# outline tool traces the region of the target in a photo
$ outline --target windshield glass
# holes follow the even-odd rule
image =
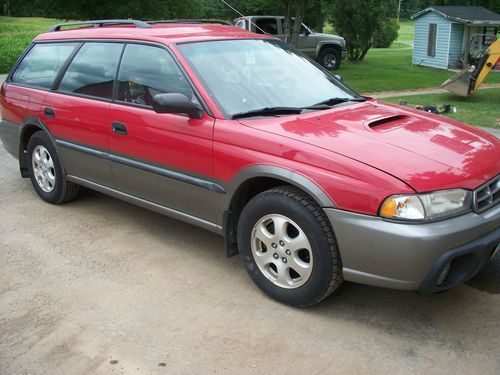
[[[334,98],[351,99],[360,98],[357,94],[335,78],[315,65],[306,57],[287,44],[277,40],[250,40],[231,40],[188,43],[177,46],[225,115],[229,118],[236,114],[272,107],[307,107]]]

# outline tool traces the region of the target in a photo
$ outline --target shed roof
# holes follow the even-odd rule
[[[411,17],[413,20],[428,12],[432,11],[439,14],[445,18],[456,22],[476,24],[491,24],[500,25],[500,15],[483,7],[477,6],[432,6],[422,10]]]

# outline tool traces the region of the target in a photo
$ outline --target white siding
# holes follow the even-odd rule
[[[448,59],[450,35],[450,22],[434,12],[429,12],[415,19],[414,49],[413,54],[412,63],[416,65],[427,66],[437,68],[447,69],[448,65]],[[427,56],[428,38],[429,24],[434,22],[437,26],[436,49],[435,56]]]

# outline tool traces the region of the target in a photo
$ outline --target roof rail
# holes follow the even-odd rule
[[[47,32],[51,32],[60,31],[62,27],[68,26],[87,25],[94,25],[94,27],[98,27],[114,25],[133,25],[139,28],[148,28],[151,26],[147,23],[142,21],[129,19],[111,19],[109,20],[97,20],[79,21],[63,23],[57,24],[52,26]]]
[[[171,23],[180,23],[207,24],[217,24],[233,26],[232,24],[226,21],[213,19],[169,19],[167,20],[157,20],[147,21],[148,24],[152,24]]]

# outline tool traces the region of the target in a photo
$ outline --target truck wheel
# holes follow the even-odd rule
[[[69,201],[75,198],[78,194],[79,186],[66,180],[61,164],[53,144],[47,135],[44,132],[40,131],[33,134],[29,140],[27,148],[28,168],[29,173],[33,186],[40,197],[45,201],[50,203],[57,204]]]
[[[339,50],[335,48],[323,48],[320,53],[318,57],[318,62],[324,67],[330,70],[335,70],[339,68],[341,60],[341,55]]]
[[[278,301],[291,305],[304,307],[316,304],[333,292],[342,283],[342,268],[340,255],[334,233],[328,220],[322,210],[311,198],[301,191],[291,186],[284,186],[265,191],[251,199],[245,207],[240,217],[238,225],[238,244],[246,270],[260,289]]]

